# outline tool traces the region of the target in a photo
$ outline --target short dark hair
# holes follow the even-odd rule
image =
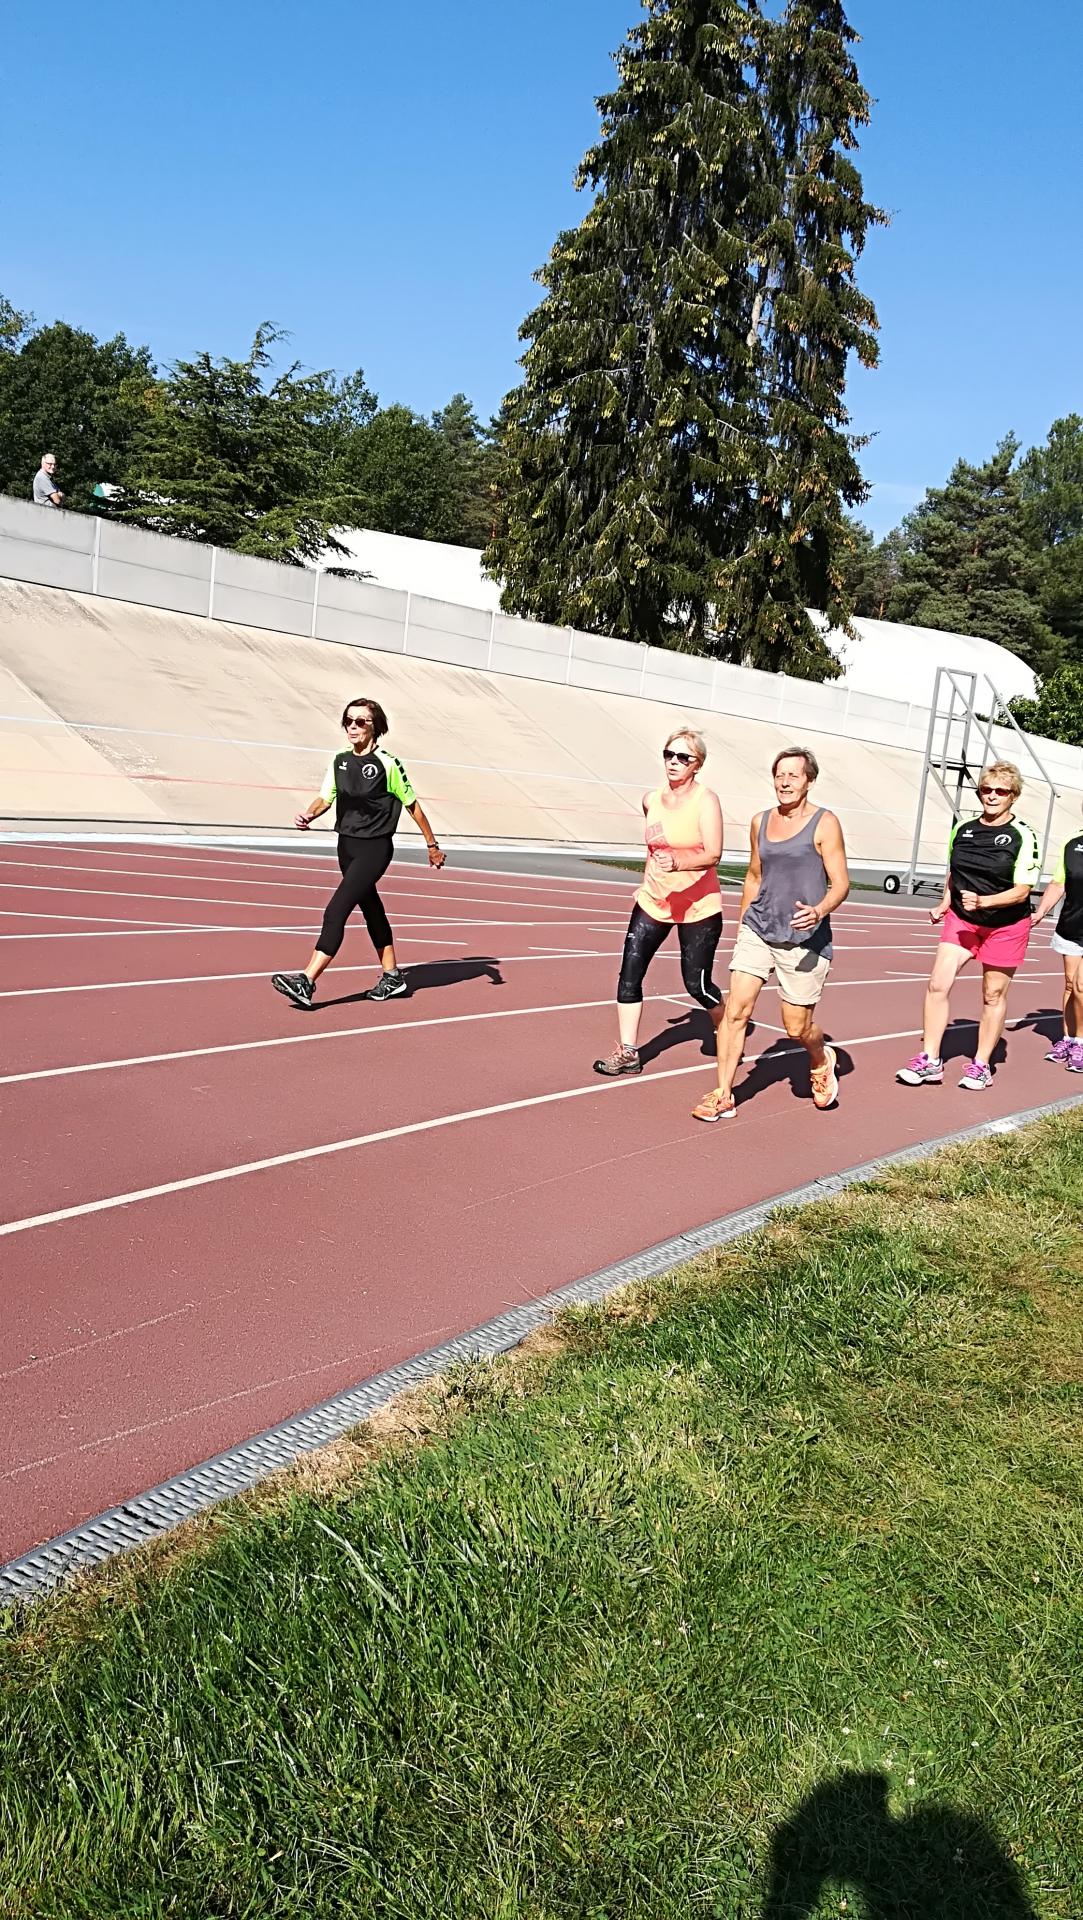
[[[804,760],[807,778],[810,784],[816,781],[819,775],[819,764],[815,755],[810,749],[798,746],[783,750],[776,755],[772,763],[772,777],[774,777],[782,761],[791,758]]]
[[[367,696],[358,696],[348,701],[343,711],[341,723],[344,729],[351,708],[364,705],[369,708],[372,720],[374,740],[378,740],[389,732],[389,724],[386,712],[378,701]]]

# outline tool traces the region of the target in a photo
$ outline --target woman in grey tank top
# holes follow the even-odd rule
[[[750,863],[744,882],[737,939],[730,965],[731,981],[724,1016],[717,1030],[718,1084],[693,1109],[695,1117],[710,1123],[736,1114],[733,1079],[742,1057],[747,1029],[761,990],[774,972],[786,1035],[803,1046],[809,1058],[812,1100],[817,1109],[831,1107],[837,1098],[836,1055],[813,1017],[833,955],[830,914],[848,896],[849,880],[842,830],[834,813],[811,804],[807,794],[820,769],[809,749],[792,748],[777,755],[772,767],[777,803],[752,822]]]

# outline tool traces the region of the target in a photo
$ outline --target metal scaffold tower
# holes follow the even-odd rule
[[[989,677],[983,674],[942,667],[936,673],[909,870],[905,879],[906,892],[913,894],[922,883],[918,872],[926,809],[933,786],[947,804],[955,823],[965,812],[980,812],[976,786],[982,767],[1004,756],[1004,747],[993,740],[994,729],[1014,735],[1009,756],[1017,760],[1029,790],[1036,786],[1046,792],[1045,819],[1041,839],[1041,859],[1044,872],[1057,790],[1040,759],[1029,735],[1021,729]]]

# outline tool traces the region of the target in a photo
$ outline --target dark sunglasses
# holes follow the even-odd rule
[[[672,761],[686,767],[695,761],[695,755],[685,752],[680,752],[667,749],[663,749],[663,761]]]
[[[1013,789],[1009,787],[989,786],[979,788],[979,796],[983,798],[990,797],[1006,797],[1012,795]]]
[[[372,725],[371,716],[365,718],[357,716],[352,716],[343,723],[345,728],[349,728],[353,726],[362,727]]]

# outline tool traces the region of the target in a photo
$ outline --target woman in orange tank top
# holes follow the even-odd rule
[[[712,978],[712,967],[722,928],[722,904],[717,868],[722,852],[723,822],[718,796],[696,779],[707,755],[703,736],[687,728],[670,735],[663,748],[664,784],[643,796],[647,858],[643,881],[637,892],[625,942],[617,994],[619,1043],[612,1054],[594,1062],[594,1071],[613,1078],[642,1072],[638,1043],[645,972],[673,925],[677,927],[683,980],[687,993],[710,1013],[715,1028],[721,1018],[722,996]]]

